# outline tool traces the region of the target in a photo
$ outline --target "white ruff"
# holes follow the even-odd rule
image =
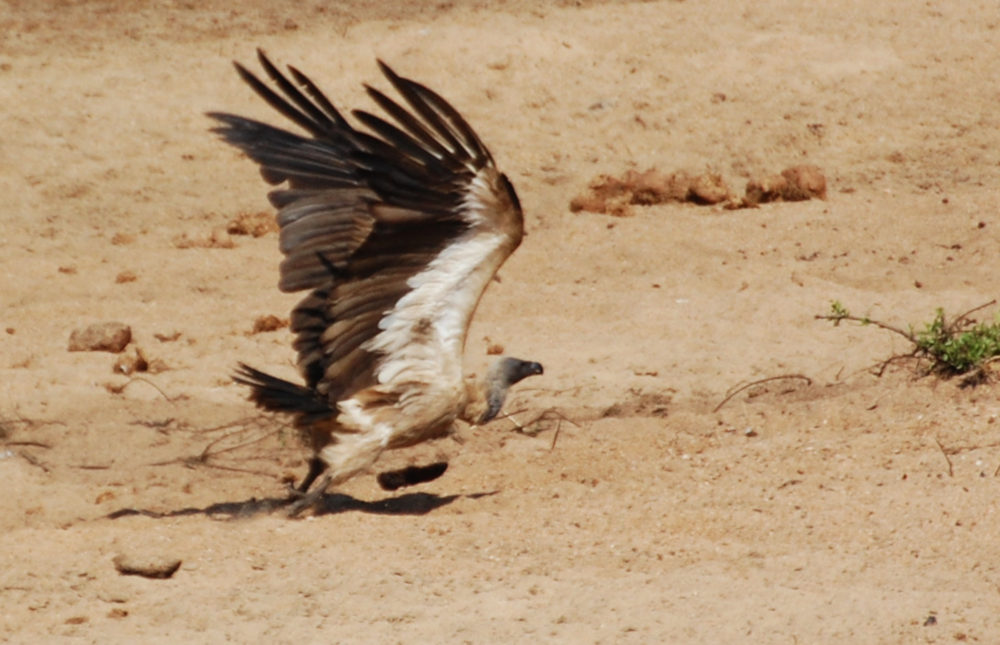
[[[380,333],[367,343],[366,348],[387,357],[375,371],[380,384],[398,384],[418,382],[443,385],[452,381],[461,382],[461,355],[468,323],[480,297],[503,257],[494,257],[507,238],[501,233],[476,233],[474,229],[446,248],[421,272],[411,277],[407,284],[411,289],[379,323]],[[497,266],[485,266],[492,260]]]

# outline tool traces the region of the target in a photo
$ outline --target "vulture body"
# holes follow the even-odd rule
[[[213,130],[258,163],[267,183],[284,185],[268,195],[277,212],[282,254],[279,288],[286,292],[309,291],[290,315],[303,385],[292,383],[242,364],[234,379],[251,388],[251,399],[264,409],[291,414],[314,451],[309,473],[297,490],[305,494],[319,474],[329,471],[309,502],[314,502],[327,486],[337,484],[370,467],[384,450],[412,445],[447,434],[457,418],[478,425],[497,415],[509,387],[529,375],[543,373],[539,363],[511,358],[500,358],[480,381],[468,382],[463,378],[463,351],[470,320],[487,285],[523,237],[523,215],[514,188],[463,117],[434,91],[398,75],[379,60],[380,69],[404,101],[400,103],[368,85],[367,92],[389,119],[356,109],[352,114],[366,130],[355,129],[304,74],[289,66],[287,77],[258,49],[259,62],[277,90],[271,88],[237,62],[236,69],[245,82],[270,105],[305,131],[304,136],[229,113],[209,113],[220,125]]]

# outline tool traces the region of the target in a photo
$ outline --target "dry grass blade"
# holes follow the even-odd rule
[[[954,477],[954,471],[952,462],[948,454],[943,445],[937,437],[935,437],[935,441],[948,465],[948,473],[950,477]]]

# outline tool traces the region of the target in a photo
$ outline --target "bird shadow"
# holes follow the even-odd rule
[[[379,515],[424,515],[449,504],[460,498],[477,499],[494,495],[500,491],[441,496],[429,493],[410,493],[373,501],[361,500],[346,494],[336,493],[325,493],[314,507],[313,516],[332,515],[353,511]],[[168,518],[199,515],[215,518],[231,519],[255,517],[286,509],[293,503],[287,498],[252,498],[243,501],[221,502],[202,507],[188,507],[171,511],[156,511],[147,509],[123,508],[106,515],[108,519],[138,516],[157,518]]]

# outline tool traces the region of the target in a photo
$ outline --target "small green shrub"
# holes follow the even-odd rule
[[[925,324],[923,330],[915,332],[912,326],[905,330],[871,318],[854,316],[838,301],[832,301],[830,313],[815,318],[832,321],[836,325],[845,320],[857,322],[863,325],[874,325],[905,337],[914,347],[910,354],[892,357],[882,364],[882,371],[893,359],[909,357],[927,359],[931,361],[930,371],[947,376],[979,372],[989,360],[1000,355],[1000,318],[995,317],[992,323],[976,322],[970,318],[971,314],[996,303],[995,299],[949,320],[942,309],[938,308],[932,321]]]
[[[992,324],[978,323],[963,331],[956,330],[946,322],[944,311],[938,307],[934,320],[926,325],[924,330],[916,334],[916,346],[948,370],[957,374],[963,374],[979,367],[987,360],[1000,354],[1000,323],[995,319]]]

